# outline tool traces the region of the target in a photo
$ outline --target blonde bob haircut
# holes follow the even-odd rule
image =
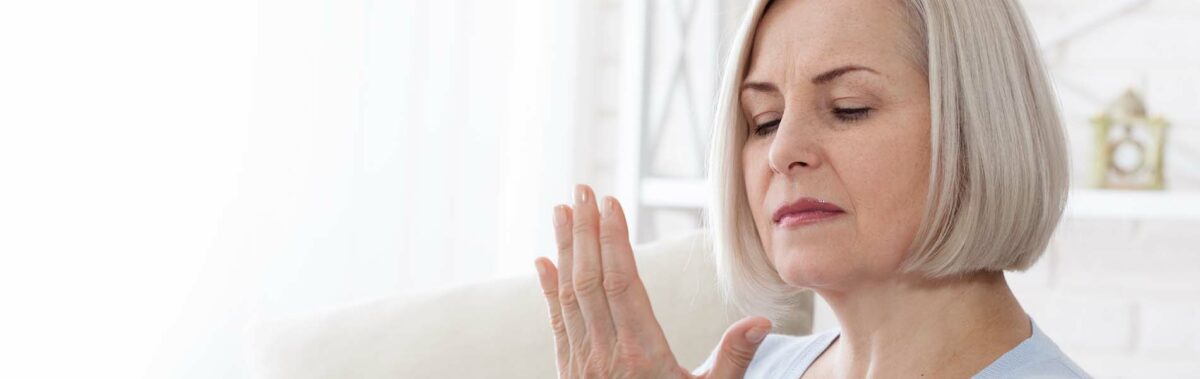
[[[922,223],[899,269],[903,272],[921,274],[928,278],[942,278],[979,271],[1025,270],[1039,259],[1056,227],[1067,199],[1068,167],[1065,138],[1058,114],[1057,104],[1026,17],[1015,0],[893,0],[903,4],[913,38],[914,58],[927,73],[930,99],[931,160],[928,191]],[[784,283],[767,258],[749,207],[741,164],[741,150],[749,130],[740,108],[738,89],[746,72],[755,30],[770,1],[753,0],[733,40],[720,82],[708,171],[710,205],[707,215],[716,263],[718,282],[727,304],[748,315],[762,315],[776,322],[808,301],[810,294]]]

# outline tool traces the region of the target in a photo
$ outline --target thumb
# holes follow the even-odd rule
[[[743,318],[729,327],[722,338],[715,360],[713,368],[705,378],[709,379],[739,379],[743,377],[758,348],[772,328],[770,320],[760,316]]]

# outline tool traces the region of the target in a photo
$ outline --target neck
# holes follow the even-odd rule
[[[898,374],[905,377],[924,375],[938,377],[969,377],[977,372],[1030,336],[1032,332],[1028,318],[1009,288],[1002,272],[982,272],[955,278],[930,280],[912,274],[847,290],[816,290],[832,307],[841,326],[841,334],[827,352],[838,371],[850,377],[866,377]]]

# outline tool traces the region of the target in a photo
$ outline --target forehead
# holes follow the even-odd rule
[[[746,80],[768,80],[779,75],[796,75],[795,80],[807,80],[807,76],[832,65],[852,63],[883,68],[899,60],[908,31],[907,22],[903,15],[901,0],[775,0],[766,11],[756,29]]]

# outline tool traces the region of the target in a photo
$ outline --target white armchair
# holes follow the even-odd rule
[[[529,275],[485,282],[439,291],[379,300],[302,319],[265,325],[257,330],[253,351],[253,364],[258,377],[282,378],[556,378],[553,341],[546,304],[531,265]],[[638,264],[657,317],[679,362],[690,370],[699,365],[715,346],[730,323],[745,316],[726,311],[718,296],[710,250],[701,230],[686,235],[634,247]],[[799,335],[811,333],[812,314],[811,297],[809,305],[775,328],[773,332]]]

